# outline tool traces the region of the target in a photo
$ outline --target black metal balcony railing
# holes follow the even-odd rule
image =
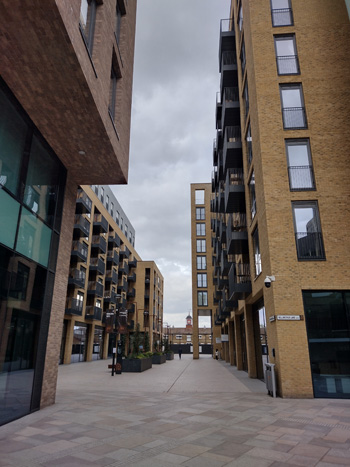
[[[98,273],[102,275],[105,274],[105,265],[104,261],[100,258],[90,258],[90,270],[96,270]]]
[[[133,288],[127,291],[127,297],[130,298],[134,298],[135,296],[135,288]]]
[[[118,280],[118,274],[113,270],[107,270],[105,278],[106,281],[112,281],[112,283],[117,284]]]
[[[236,53],[233,51],[223,51],[222,54],[222,66],[227,66],[236,65],[237,63]]]
[[[246,213],[236,212],[235,212],[231,214],[231,221],[230,225],[233,231],[238,231],[243,230],[247,228]]]
[[[92,294],[101,297],[103,296],[103,291],[104,287],[103,284],[100,283],[95,281],[89,281],[88,284],[88,294]]]
[[[136,282],[136,273],[132,273],[130,274],[129,274],[127,279],[129,283],[130,282]]]
[[[77,241],[73,241],[72,245],[71,256],[78,256],[82,261],[87,262],[88,250],[87,246],[84,245],[84,243]]]
[[[227,32],[232,32],[233,34],[233,22],[232,18],[228,19],[221,19],[220,24],[220,33]]]
[[[111,303],[116,303],[117,301],[117,295],[114,291],[108,290],[110,291],[105,291],[103,296],[105,301]]]
[[[230,168],[228,172],[226,179],[226,184],[229,185],[240,185],[244,184],[244,176],[243,169],[241,168]]]
[[[83,236],[89,237],[90,231],[90,224],[88,220],[84,217],[81,215],[77,215],[75,216],[74,229],[78,229],[83,232]]]
[[[121,259],[125,258],[129,258],[130,254],[130,252],[126,247],[124,250],[120,250],[119,254]]]
[[[83,271],[75,269],[71,269],[69,275],[68,283],[74,285],[78,286],[76,287],[84,288],[85,286],[86,275],[85,271]]]
[[[290,8],[284,8],[282,9],[272,9],[271,13],[272,17],[272,24],[274,27],[285,26],[293,25],[293,18],[292,9]]]
[[[240,126],[227,126],[225,130],[225,139],[227,143],[237,143],[241,142],[241,130]]]
[[[108,231],[108,222],[106,218],[100,214],[96,214],[95,213],[93,223],[94,221],[94,227],[100,227],[103,232],[107,233]]]
[[[313,166],[292,166],[288,167],[290,187],[291,191],[313,190],[315,187],[315,183],[313,170]]]
[[[225,102],[226,103],[235,102],[239,101],[239,92],[238,87],[226,87],[224,90],[224,94],[223,99]]]
[[[291,55],[287,56],[278,56],[276,57],[278,74],[281,75],[294,74],[298,74],[300,73],[298,57],[297,55]]]
[[[76,211],[80,213],[84,212],[85,213],[91,213],[92,206],[92,202],[91,200],[85,192],[81,189],[79,189],[77,194],[76,207]]]
[[[137,259],[133,258],[135,259],[130,260],[129,258],[128,266],[129,264],[129,268],[136,268],[137,266]]]
[[[92,240],[92,247],[94,248],[98,248],[104,253],[106,253],[107,245],[105,238],[99,235],[93,235]]]
[[[302,129],[307,128],[307,122],[305,108],[303,107],[292,107],[290,108],[283,108],[283,121],[284,129]]]
[[[84,301],[73,298],[69,298],[66,304],[66,306],[65,313],[75,315],[82,316],[83,306],[83,302]]]
[[[128,313],[135,313],[135,304],[133,303],[129,305],[128,309]]]
[[[120,247],[120,239],[118,235],[116,234],[112,234],[114,235],[109,235],[108,240],[108,242],[114,244],[114,246],[119,247]]]
[[[87,306],[86,309],[85,318],[88,319],[100,321],[102,317],[102,310],[100,307],[92,306]]]
[[[107,253],[107,261],[111,261],[116,265],[120,264],[119,263],[119,256],[117,252],[113,250],[109,250]]]
[[[299,232],[295,234],[296,240],[298,259],[312,260],[317,259],[325,259],[325,254],[322,236],[322,232]]]

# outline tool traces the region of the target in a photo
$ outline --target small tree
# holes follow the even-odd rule
[[[141,324],[137,323],[135,332],[133,336],[133,354],[134,354],[138,355],[140,352],[140,345],[141,341],[140,330],[140,325]]]
[[[150,351],[150,346],[149,333],[146,331],[144,335],[144,351],[145,353]]]
[[[168,336],[167,336],[164,341],[164,353],[169,353],[170,351],[169,341]]]

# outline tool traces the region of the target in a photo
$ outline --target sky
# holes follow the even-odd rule
[[[137,13],[130,151],[128,185],[114,185],[112,189],[135,229],[135,248],[143,260],[154,260],[164,277],[164,324],[177,327],[184,327],[187,314],[192,314],[190,212],[190,183],[211,183],[213,140],[215,136],[215,110],[216,96],[220,83],[218,56],[220,21],[229,17],[230,0],[138,0]],[[201,318],[199,325],[210,326],[209,318]]]

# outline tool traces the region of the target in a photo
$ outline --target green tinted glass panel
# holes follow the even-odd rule
[[[5,245],[11,248],[15,247],[14,246],[14,241],[15,237],[19,211],[19,204],[9,195],[2,189],[0,187],[0,242]]]
[[[27,126],[21,117],[0,88],[0,91],[0,171],[0,186],[4,186],[10,191],[15,194],[17,194],[18,181],[21,161],[27,133]]]
[[[60,167],[54,157],[48,151],[35,135],[33,138],[31,149],[24,198],[24,203],[35,213],[46,222],[52,225],[54,216],[59,182]]]
[[[18,236],[16,250],[20,253],[46,267],[47,267],[49,255],[52,230],[45,225],[45,224],[29,211],[23,207],[20,222]]]

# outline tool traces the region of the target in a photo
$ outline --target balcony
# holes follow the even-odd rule
[[[222,58],[223,52],[230,51],[235,51],[235,38],[234,27],[232,19],[222,19],[220,22],[220,29],[219,52],[219,71],[222,72]]]
[[[101,321],[102,315],[102,310],[100,307],[92,306],[86,306],[85,319],[90,320]]]
[[[299,232],[295,234],[297,250],[298,260],[325,260],[325,254],[322,236],[322,232]]]
[[[101,252],[102,253],[106,253],[107,247],[107,243],[104,237],[99,235],[93,235],[92,238],[91,248],[99,249]]]
[[[96,271],[98,274],[103,275],[105,274],[105,265],[104,261],[100,258],[90,258],[90,263],[89,267],[90,271]]]
[[[108,222],[106,218],[101,214],[96,214],[94,215],[93,224],[93,229],[95,233],[107,233],[108,231]]]
[[[88,254],[88,247],[83,243],[79,241],[73,241],[72,245],[71,256],[80,260],[86,263]]]
[[[227,276],[231,263],[229,263],[227,253],[227,251],[223,249],[221,252],[220,263],[220,275],[223,276]]]
[[[222,301],[222,308],[224,312],[229,312],[229,313],[238,307],[238,301],[236,300],[229,300],[226,296],[226,294],[223,294]]]
[[[121,266],[120,265],[118,270],[119,274],[127,275],[129,272],[129,267],[127,263],[125,262],[124,262]]]
[[[217,150],[217,140],[216,137],[213,141],[213,166],[217,166],[218,155]]]
[[[271,13],[272,19],[272,25],[275,27],[288,26],[293,25],[293,16],[292,9],[290,8],[284,8],[282,9],[272,9]]]
[[[219,233],[218,231],[220,241],[223,243],[226,243],[227,235],[227,227],[225,222],[223,221],[221,221],[219,227]]]
[[[226,311],[223,306],[223,302],[225,295],[224,293],[223,296],[222,300],[219,301],[218,306],[218,319],[222,321],[220,322],[224,322],[227,317],[230,317],[230,310],[226,309]]]
[[[130,254],[130,252],[125,246],[125,249],[124,250],[120,250],[119,254],[121,259],[128,258],[129,258]]]
[[[112,282],[113,284],[117,284],[118,280],[118,275],[116,271],[114,270],[107,270],[105,277],[105,281],[108,282]]]
[[[105,291],[103,296],[104,298],[104,303],[112,303],[116,304],[118,299],[117,295],[114,291],[108,290],[110,291]]]
[[[132,273],[128,275],[127,280],[129,282],[136,282],[136,273]]]
[[[222,52],[220,68],[221,74],[221,81],[220,88],[221,90],[228,86],[233,85],[238,85],[237,62],[236,54],[235,50],[228,50]]]
[[[127,282],[124,278],[123,280],[120,284],[119,283],[117,288],[118,294],[120,294],[123,292],[126,292],[127,290]]]
[[[137,259],[132,259],[131,261],[130,259],[128,263],[129,267],[130,268],[136,268],[137,266]]]
[[[127,291],[127,297],[128,299],[136,297],[135,296],[135,288],[131,288],[131,289]]]
[[[131,321],[127,323],[127,329],[130,330],[134,330],[135,326],[135,324],[134,320],[131,320]]]
[[[279,75],[301,74],[300,73],[300,71],[298,57],[297,55],[290,55],[286,56],[276,56],[278,76]]]
[[[90,233],[90,223],[86,218],[81,215],[77,215],[75,216],[74,225],[74,230],[73,234],[74,238],[83,237],[89,237]]]
[[[119,236],[115,233],[116,234],[109,235],[108,238],[109,248],[120,247],[120,241],[121,243]]]
[[[75,286],[79,288],[85,288],[86,275],[85,271],[78,270],[74,268],[70,270],[68,280],[68,284],[71,285]]]
[[[76,202],[76,213],[78,214],[82,214],[91,213],[92,206],[92,202],[90,198],[88,196],[82,189],[78,189],[77,197]]]
[[[103,284],[100,283],[96,281],[89,281],[88,284],[88,292],[87,290],[88,295],[95,295],[99,297],[102,297],[104,288]]]
[[[282,108],[283,121],[283,125],[284,129],[307,129],[307,123],[306,112],[304,107],[292,107],[288,108]]]
[[[216,114],[215,118],[216,124],[216,129],[218,130],[222,129],[222,109],[221,94],[222,93],[218,92],[216,94]]]
[[[245,212],[245,196],[244,177],[243,170],[239,168],[235,169],[232,168],[227,171],[225,186],[225,213],[241,212]]]
[[[136,308],[134,303],[130,304],[127,311],[128,311],[128,314],[135,313]]]
[[[239,94],[238,87],[226,87],[223,92],[222,115],[222,127],[224,128],[228,126],[240,126],[240,111]]]
[[[82,316],[83,308],[83,301],[75,298],[69,298],[67,301],[66,305],[65,312],[67,315],[71,315]]]
[[[225,172],[230,168],[243,168],[242,155],[242,151],[241,130],[240,126],[229,126],[225,128],[223,148],[223,169]]]
[[[230,269],[229,274],[229,300],[240,300],[245,298],[251,291],[251,284],[250,267],[249,263],[233,263]]]
[[[107,253],[107,264],[110,263],[111,263],[117,266],[119,263],[119,256],[117,252],[113,250],[109,250]]]
[[[248,237],[246,219],[246,213],[235,212],[230,215],[228,219],[227,232],[227,246],[228,254],[248,254]]]

